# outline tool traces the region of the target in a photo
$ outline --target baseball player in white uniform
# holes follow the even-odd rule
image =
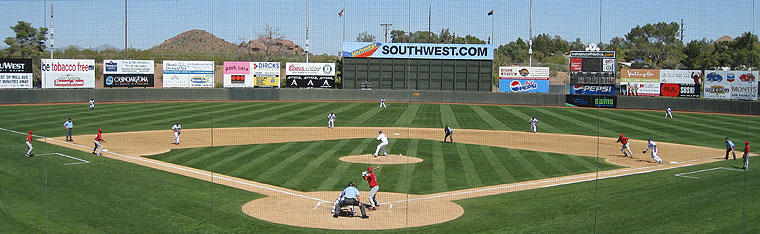
[[[380,150],[382,149],[384,157],[385,156],[387,156],[387,152],[386,152],[385,148],[388,144],[388,140],[386,136],[383,132],[384,131],[379,131],[379,135],[376,139],[379,141],[381,141],[381,143],[377,145],[376,152],[372,155],[375,157],[377,157]]]
[[[88,103],[89,103],[89,108],[90,110],[94,110],[95,106],[94,108],[94,99],[90,99]]]
[[[336,117],[334,113],[332,111],[328,116],[328,128],[334,128],[334,123],[336,119]]]
[[[530,124],[531,132],[533,133],[537,133],[537,124],[538,120],[534,116],[529,120]]]
[[[669,118],[668,117],[672,119],[673,118],[672,113],[672,111],[670,107],[667,107],[666,109],[666,113],[665,118]]]
[[[386,104],[385,103],[386,99],[385,98],[381,98],[380,101],[380,108],[387,108]]]
[[[645,155],[647,151],[651,150],[651,156],[657,163],[661,163],[662,161],[660,157],[659,158],[657,154],[658,152],[657,147],[655,142],[650,139],[652,138],[648,138],[648,146],[646,150],[642,151]]]
[[[179,122],[176,122],[175,125],[172,126],[172,130],[174,134],[174,138],[175,140],[174,144],[178,145],[180,140],[181,130],[181,126]]]

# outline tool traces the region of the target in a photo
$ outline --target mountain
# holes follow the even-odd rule
[[[154,51],[163,51],[179,53],[188,53],[209,54],[213,53],[218,54],[237,55],[264,54],[269,50],[269,54],[296,55],[304,55],[304,50],[300,46],[289,40],[271,39],[261,38],[238,44],[234,44],[217,37],[210,33],[203,30],[194,29],[177,35],[150,49]]]

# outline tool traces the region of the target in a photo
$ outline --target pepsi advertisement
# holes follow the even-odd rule
[[[615,95],[615,86],[611,85],[601,85],[581,84],[570,85],[570,94],[585,95]]]
[[[499,92],[526,93],[549,93],[549,80],[544,79],[540,80],[526,79],[499,79]]]

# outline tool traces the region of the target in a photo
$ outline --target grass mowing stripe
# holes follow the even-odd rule
[[[348,121],[346,121],[345,126],[360,126],[369,119],[378,114],[382,109],[383,108],[373,108],[369,110],[355,117],[354,117]]]
[[[462,144],[456,144],[456,149],[464,170],[465,176],[467,180],[470,187],[481,187],[484,185],[478,174],[478,170],[473,162],[473,158],[472,158],[468,149],[466,145]],[[446,143],[441,143],[444,144]]]
[[[191,148],[193,149],[182,150],[178,153],[170,156],[160,160],[172,163],[179,164],[178,161],[188,156],[196,155],[199,152],[205,150],[205,148]],[[186,159],[189,160],[191,159]]]
[[[550,166],[554,168],[563,174],[574,174],[573,171],[564,166],[564,164],[547,153],[545,152],[536,151],[536,154],[544,160],[546,161],[548,166]]]
[[[222,149],[214,150],[213,153],[209,152],[208,154],[201,155],[193,159],[186,162],[185,165],[196,168],[210,168],[214,167],[210,163],[212,157],[216,157],[220,155],[224,155],[225,153],[237,148],[239,148],[236,146],[234,146],[230,147],[216,147]],[[205,165],[197,165],[204,162],[208,162],[209,164]]]
[[[574,155],[567,155],[568,158],[576,163],[576,164],[581,166],[585,168],[590,171],[594,171],[596,168],[596,166],[588,161],[584,160],[582,157]]]
[[[696,117],[685,115],[677,120],[682,122],[685,117],[690,122],[694,124],[692,126],[700,125],[698,126],[713,129],[720,131],[724,131],[731,132],[741,135],[748,134],[748,128],[754,128],[753,124],[749,124],[742,126],[733,127],[725,126],[721,125],[728,125],[732,121],[716,121],[709,124],[705,124],[706,120],[705,118]],[[686,128],[686,130],[691,130],[691,128]],[[708,134],[714,134],[713,132]]]
[[[309,162],[305,166],[300,168],[299,172],[292,175],[283,183],[283,187],[292,187],[301,183],[307,176],[311,176],[312,171],[318,170],[318,167],[325,161],[333,157],[337,150],[341,148],[351,140],[344,139],[339,141],[335,145],[333,141],[329,142],[322,142],[322,144],[330,144],[328,146],[317,147],[321,149],[331,147],[325,151],[321,154],[315,158],[309,160]]]
[[[114,111],[107,114],[94,114],[88,117],[75,119],[74,118],[75,124],[79,121],[84,120],[93,120],[91,121],[82,121],[89,124],[80,125],[78,126],[98,125],[102,125],[109,122],[115,122],[127,120],[140,119],[158,115],[176,110],[194,109],[203,106],[203,103],[184,103],[177,106],[166,105],[162,105],[155,108],[146,109],[144,108],[136,108],[135,110],[127,111]],[[143,124],[143,121],[135,121],[133,122]],[[97,112],[101,112],[103,110],[96,110]],[[116,118],[111,118],[111,116],[116,116]]]
[[[433,162],[432,175],[440,177],[446,177],[446,169],[442,147],[442,144],[438,144],[429,142],[425,142],[432,145],[432,153],[431,157]],[[448,191],[447,183],[445,179],[434,179],[433,182],[433,190],[438,191]]]
[[[479,145],[479,147],[490,163],[491,167],[496,171],[500,178],[503,183],[515,181],[515,179],[498,158],[495,153],[491,148],[487,146]]]
[[[294,126],[314,126],[318,125],[327,126],[327,117],[329,114],[329,112],[325,112],[322,117],[325,117],[323,118],[318,118],[320,117],[312,118],[308,118],[294,123]],[[349,103],[351,104],[343,105],[339,108],[331,111],[330,112],[336,113],[336,124],[337,122],[337,118],[341,116],[340,114],[345,111],[348,110],[352,109],[360,105],[360,103]],[[351,118],[346,118],[349,119]],[[319,124],[322,123],[324,124]]]
[[[337,176],[331,176],[326,179],[317,187],[317,191],[324,191],[332,189],[338,184],[341,177]],[[338,173],[345,173],[353,163],[344,162],[340,162],[337,167],[336,167],[331,171]],[[359,155],[366,151],[366,147],[354,147],[350,153],[350,155]],[[371,144],[374,139],[370,138],[362,139],[358,144],[360,146],[367,146]],[[335,174],[334,172],[330,174]]]
[[[529,131],[530,129],[529,121],[533,115],[530,116],[512,107],[508,106],[501,106],[501,108],[507,111],[511,114],[517,117],[519,122],[524,123],[524,127],[525,131]],[[542,121],[539,119],[540,122],[537,126],[538,129],[546,129],[547,132],[560,133],[564,133],[565,131],[553,126],[546,121]],[[532,108],[542,113],[551,115],[556,118],[561,119],[566,118],[557,114],[552,111],[547,110],[543,108]]]
[[[278,164],[270,166],[268,170],[265,171],[261,174],[257,176],[255,181],[263,181],[267,180],[271,177],[276,174],[289,165],[302,158],[307,155],[311,154],[315,149],[322,145],[322,141],[314,141],[300,150],[293,154],[288,156],[280,161]]]
[[[452,109],[451,104],[441,104],[439,109],[440,113],[441,120],[442,122],[440,126],[448,125],[453,128],[464,128],[464,126],[460,123]]]
[[[568,122],[576,125],[586,129],[586,130],[582,132],[586,132],[591,133],[596,132],[601,135],[612,135],[610,136],[618,135],[614,132],[597,126],[597,125],[586,123],[595,119],[591,119],[586,121],[582,121],[572,117],[568,116],[564,116],[554,112],[545,109],[537,108],[538,111],[552,116],[557,118],[566,120]],[[597,123],[598,121],[593,122]],[[598,133],[597,131],[598,128]]]
[[[498,130],[506,130],[510,131],[513,130],[497,119],[492,115],[486,111],[480,106],[476,105],[473,105],[469,107],[491,128],[489,129]]]
[[[207,117],[205,118],[201,118],[200,122],[209,122],[212,120],[211,116],[212,114],[217,115],[211,111],[212,109],[216,112],[216,108],[223,108],[226,106],[233,106],[237,103],[222,103],[224,104],[213,105],[215,106],[209,105],[199,106],[192,109],[180,109],[167,113],[162,114],[167,114],[167,118],[157,118],[151,121],[142,122],[146,125],[151,125],[163,123],[167,123],[167,129],[170,129],[172,121],[167,121],[167,119],[178,119],[178,121],[185,122],[186,124],[192,126],[201,124],[194,124],[191,120],[192,118],[201,117]],[[240,109],[244,108],[244,106],[241,106],[234,109]],[[204,111],[205,108],[208,111]]]
[[[318,103],[316,104],[309,104],[309,106],[301,108],[288,108],[291,110],[280,112],[280,113],[264,117],[255,120],[251,120],[259,123],[263,123],[265,124],[270,121],[281,121],[281,119],[288,119],[288,117],[298,117],[299,113],[308,112],[315,109],[323,109],[331,103]],[[307,119],[313,116],[305,116]]]
[[[227,163],[228,164],[242,157],[247,156],[253,152],[259,150],[265,146],[267,145],[265,144],[260,144],[249,147],[246,150],[238,152],[228,155],[219,155],[220,160],[216,161],[212,166],[215,168],[224,168],[228,167]]]
[[[603,117],[597,119],[610,124],[601,124],[607,126],[614,126],[616,125],[628,128],[634,130],[645,132],[648,136],[664,136],[667,138],[675,138],[675,136],[666,132],[661,131],[657,131],[643,126],[630,124],[626,121],[622,121]],[[577,114],[581,116],[585,116],[591,119],[598,117],[591,114],[572,109],[568,112]],[[655,121],[647,121],[646,119],[642,119],[626,117],[632,120],[631,122],[638,123],[644,123],[657,122]],[[609,114],[617,116],[613,111],[608,111],[603,114]],[[613,138],[618,133],[608,136]]]
[[[271,105],[263,105],[265,104],[254,106],[254,108],[264,106],[268,106],[263,108],[259,108],[252,111],[241,111],[238,113],[216,117],[214,118],[214,122],[218,123],[222,123],[231,120],[242,117],[260,114],[267,111],[279,109],[291,109],[290,107],[299,103],[275,103]],[[244,120],[249,121],[250,119],[246,119]],[[227,110],[223,111],[227,113]],[[251,119],[257,119],[255,117]]]
[[[547,176],[542,172],[530,161],[518,150],[514,149],[507,149],[507,152],[512,155],[513,155],[513,157],[519,164],[523,168],[530,174],[532,178],[546,178]]]
[[[240,177],[245,173],[249,173],[249,170],[259,165],[259,164],[268,160],[274,156],[279,156],[281,152],[285,151],[299,144],[298,142],[292,142],[286,143],[281,145],[277,148],[260,155],[256,155],[257,151],[252,152],[254,159],[249,161],[230,171],[229,175]],[[247,175],[246,178],[251,178],[255,175]]]
[[[394,185],[390,185],[389,187],[395,187],[395,191],[404,191],[408,193],[409,187],[409,180],[413,175],[416,168],[417,163],[411,164],[404,164],[400,166],[407,170],[403,171],[404,175],[402,179],[398,179]],[[408,156],[414,157],[418,157],[418,146],[421,140],[417,139],[411,139],[407,142],[409,145],[406,154]]]
[[[83,117],[84,113],[92,114],[92,111],[81,111],[82,109],[86,109],[86,107],[81,109],[79,108],[63,107],[59,105],[41,105],[36,108],[39,112],[31,111],[27,111],[31,108],[26,108],[18,109],[23,112],[20,114],[14,114],[11,112],[8,113],[9,119],[23,119],[27,120],[32,119],[44,119],[44,116],[39,115],[44,111],[49,116],[58,116],[63,115],[74,116],[78,116],[75,120],[79,120],[79,117],[86,118],[99,118],[97,115],[93,116],[87,115],[87,117]],[[142,111],[144,105],[129,105],[118,109],[120,110],[124,110],[124,112],[136,112]],[[150,105],[145,105],[152,107],[164,107],[165,105],[161,103],[150,103]],[[110,107],[117,104],[108,104],[107,107]],[[3,107],[5,111],[6,107]],[[68,113],[73,112],[75,113]]]
[[[397,119],[393,126],[398,127],[407,127],[411,126],[411,124],[418,112],[421,104],[417,103],[410,103],[403,113],[402,114],[399,119]]]
[[[440,105],[432,104],[421,104],[417,113],[412,121],[411,126],[414,127],[431,127],[438,128],[441,126],[440,111]]]
[[[615,113],[613,110],[607,113],[609,114],[630,119],[636,122],[653,124],[658,126],[664,129],[668,129],[678,131],[685,131],[690,132],[694,134],[701,135],[710,135],[714,133],[710,133],[696,129],[687,127],[679,127],[678,125],[670,124],[665,123],[660,121],[646,121],[646,119],[650,119],[651,116],[643,116],[640,118],[635,116],[641,116],[641,113],[637,112],[625,113]],[[665,137],[672,139],[676,139],[680,137],[661,131],[655,131],[650,134],[654,136],[661,135],[668,135]],[[634,126],[634,129],[640,127]],[[702,122],[698,124],[703,124]]]

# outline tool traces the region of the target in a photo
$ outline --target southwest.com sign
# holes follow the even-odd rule
[[[342,57],[370,58],[400,58],[423,59],[460,59],[483,60],[493,60],[493,50],[491,45],[483,44],[435,44],[413,43],[390,43],[368,42],[345,42],[343,45]]]

